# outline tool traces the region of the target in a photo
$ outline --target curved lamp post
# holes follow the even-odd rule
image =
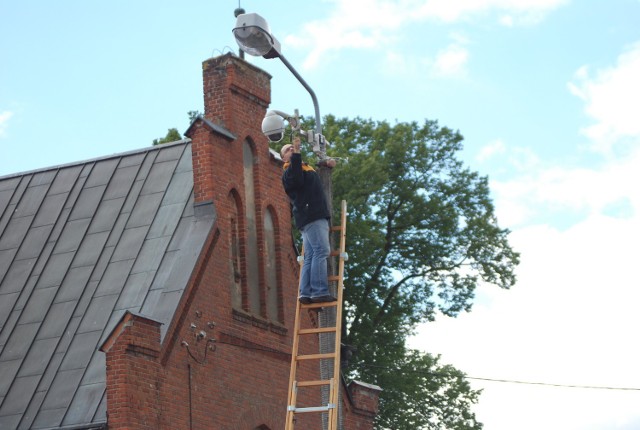
[[[234,36],[240,48],[246,53],[253,56],[261,56],[268,59],[275,58],[279,58],[310,94],[314,105],[315,115],[315,133],[312,139],[307,139],[314,144],[314,152],[322,159],[326,158],[326,146],[327,142],[322,134],[322,126],[317,98],[313,90],[287,60],[282,54],[280,42],[273,36],[265,19],[256,13],[238,14],[235,28],[233,30]],[[272,112],[280,115],[279,111],[270,111],[267,116]],[[288,120],[290,116],[279,115]]]

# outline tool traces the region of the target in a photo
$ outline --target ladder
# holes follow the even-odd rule
[[[336,291],[337,302],[302,304],[296,300],[297,304],[295,316],[291,365],[289,382],[287,412],[285,430],[294,430],[297,414],[312,413],[328,413],[328,430],[338,430],[339,401],[340,385],[340,355],[342,318],[344,262],[348,259],[345,249],[346,235],[346,201],[342,200],[341,205],[341,221],[339,226],[334,226],[330,228],[331,233],[338,232],[340,237],[339,249],[330,251],[330,257],[338,257],[338,275],[329,274],[328,282],[337,282]],[[300,336],[325,334],[335,333],[334,352],[309,354],[300,352]],[[298,371],[302,362],[317,362],[319,368],[320,360],[333,359],[333,376],[329,379],[307,380],[303,381],[298,379]],[[323,327],[301,328],[301,310],[318,310],[324,307],[326,312],[335,307],[335,326],[329,327]],[[299,389],[321,387],[329,387],[328,405],[297,407]],[[303,248],[301,257],[305,254]],[[303,259],[299,257],[300,265]]]

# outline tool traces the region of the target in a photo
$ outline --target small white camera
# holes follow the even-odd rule
[[[265,117],[262,122],[262,131],[265,136],[272,142],[278,142],[282,140],[284,136],[285,132],[285,128],[284,119],[280,115],[273,111],[268,111]]]

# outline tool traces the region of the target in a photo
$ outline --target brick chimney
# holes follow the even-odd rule
[[[382,389],[378,386],[357,381],[353,381],[347,386],[349,400],[350,400],[348,408],[350,412],[345,419],[345,427],[353,430],[366,429],[370,429],[373,422],[379,410],[379,397]]]
[[[253,140],[258,154],[268,154],[268,141],[261,133],[261,122],[270,103],[270,74],[229,53],[224,55],[206,60],[202,63],[205,114],[191,125],[185,134],[192,139],[192,151],[194,174],[194,191],[196,204],[203,204],[216,200],[216,188],[225,189],[225,172],[230,172],[229,168],[239,168],[238,172],[242,171],[242,143],[249,135]]]
[[[160,323],[143,316],[134,314],[127,311],[101,347],[101,351],[106,353],[106,369],[107,405],[109,429],[125,429],[154,430],[159,428],[161,414],[157,391],[160,369],[158,358],[160,350]]]

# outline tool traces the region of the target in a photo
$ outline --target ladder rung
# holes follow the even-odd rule
[[[324,327],[308,329],[300,329],[297,333],[303,335],[306,334],[312,334],[323,333],[336,332],[336,327],[334,326],[332,327]]]
[[[334,281],[338,281],[340,280],[340,276],[336,275],[331,275],[333,276],[328,276],[328,281],[330,282]]]
[[[330,307],[337,306],[337,301],[333,302],[323,302],[319,303],[303,304],[299,305],[304,309],[311,309],[325,307]]]
[[[322,353],[320,354],[299,355],[295,358],[298,360],[315,360],[322,359],[335,358],[337,354],[333,353]]]
[[[287,410],[297,413],[319,412],[323,412],[328,411],[335,408],[335,404],[330,404],[326,406],[312,407],[306,407],[298,408],[294,406],[289,406]]]
[[[333,250],[328,254],[333,257],[335,257],[336,256],[344,258],[346,260],[348,260],[348,255],[345,251],[344,255],[339,251],[341,250]],[[299,264],[304,262],[304,256],[302,255],[300,255],[296,257]]]
[[[331,384],[331,380],[314,380],[312,381],[307,381],[297,382],[297,387],[307,387],[316,386],[329,385]]]
[[[330,256],[337,256],[345,260],[346,261],[348,261],[348,253],[341,253],[340,250],[332,250],[334,251],[330,251]]]
[[[334,226],[333,226],[329,229],[332,231],[340,231],[342,230],[342,226],[338,225]]]

